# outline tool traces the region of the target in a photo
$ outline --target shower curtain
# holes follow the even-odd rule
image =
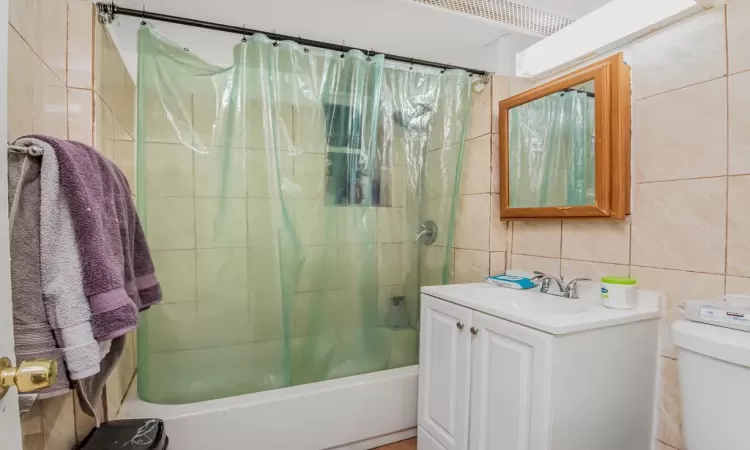
[[[146,400],[159,403],[182,403],[242,394],[416,364],[419,286],[451,282],[453,227],[466,120],[470,101],[470,76],[462,71],[410,67],[356,51],[344,53],[304,47],[291,41],[277,42],[257,33],[234,46],[234,64],[217,68],[144,24],[139,32],[137,202],[164,287],[164,303],[148,312],[138,333],[139,393]],[[414,240],[422,221],[433,220],[439,227],[436,243],[428,247]],[[195,363],[215,370],[198,371]]]
[[[511,109],[509,113],[509,158],[510,206],[516,208],[527,207],[590,205],[595,204],[595,147],[594,140],[595,118],[595,98],[585,92],[565,91],[542,98]]]

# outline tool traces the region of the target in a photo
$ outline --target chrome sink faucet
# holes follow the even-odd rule
[[[593,280],[586,278],[576,278],[570,281],[566,285],[564,282],[564,278],[546,274],[542,272],[534,271],[535,275],[531,280],[538,283],[541,282],[541,288],[540,292],[565,298],[575,299],[579,299],[578,283],[583,282],[589,282]],[[550,285],[553,280],[556,283],[559,289],[559,293],[549,293]]]

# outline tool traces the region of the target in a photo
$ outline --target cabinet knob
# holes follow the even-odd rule
[[[472,334],[473,335],[477,335],[478,331],[480,330],[474,327],[471,327],[470,330]]]
[[[463,324],[459,322],[457,322],[456,325],[459,330],[462,330],[464,328],[464,324]]]

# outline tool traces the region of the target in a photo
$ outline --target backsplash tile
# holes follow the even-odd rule
[[[750,276],[750,208],[748,208],[748,198],[750,198],[750,175],[729,178],[728,193],[728,216],[727,239],[727,264],[726,271],[727,275]]]
[[[548,220],[546,221],[538,220],[536,221],[519,221],[513,222],[513,230],[512,253],[517,254],[561,258],[561,236],[562,222],[559,220]]]
[[[562,225],[562,258],[620,264],[630,264],[630,221],[594,220],[584,221],[564,221]]]

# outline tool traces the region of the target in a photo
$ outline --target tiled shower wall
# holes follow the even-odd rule
[[[677,318],[677,305],[685,300],[719,298],[726,293],[750,292],[750,214],[746,204],[750,194],[750,49],[750,0],[729,0],[727,5],[699,14],[621,48],[632,69],[633,109],[633,203],[630,221],[518,221],[507,227],[498,222],[497,163],[487,153],[490,127],[498,122],[490,108],[512,91],[519,80],[495,78],[492,93],[483,92],[474,100],[482,115],[474,115],[475,125],[482,123],[482,136],[468,143],[464,165],[472,180],[464,182],[455,251],[456,282],[480,281],[490,273],[502,273],[503,266],[571,276],[631,275],[642,287],[667,293],[666,316],[662,324],[662,394],[658,410],[657,446],[659,450],[684,449],[680,414],[681,405],[675,348],[669,343],[669,324]],[[497,154],[497,143],[493,141],[491,153]]]
[[[134,107],[135,87],[107,33],[94,19],[93,4],[87,0],[10,0],[9,38],[8,136],[11,140],[29,133],[45,134],[93,144],[108,157],[113,159],[132,180],[133,164]],[[81,412],[74,395],[69,395],[37,403],[22,419],[24,449],[69,450],[86,435],[93,425],[93,420]],[[136,362],[132,335],[127,337],[129,341],[122,359],[109,381],[105,392],[104,407],[107,417],[113,418],[134,375]]]

